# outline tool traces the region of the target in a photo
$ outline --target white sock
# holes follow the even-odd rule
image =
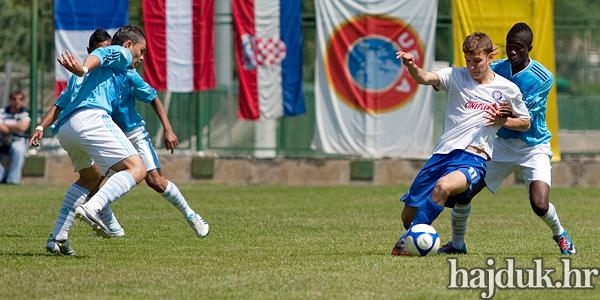
[[[467,223],[471,210],[471,204],[469,203],[467,204],[456,204],[451,212],[452,220],[452,243],[455,248],[462,248],[465,244],[465,235],[467,227]]]
[[[167,180],[167,186],[164,193],[162,194],[163,198],[164,198],[170,202],[187,218],[191,214],[195,213],[188,204],[186,200],[175,184]]]
[[[553,204],[549,202],[549,207],[547,212],[544,216],[540,216],[540,217],[548,226],[552,231],[554,236],[561,234],[564,230],[564,229],[561,224],[555,208]]]
[[[68,239],[68,232],[72,226],[74,222],[74,217],[75,215],[74,208],[84,203],[89,193],[88,190],[74,183],[69,188],[65,194],[62,205],[59,211],[59,214],[56,220],[52,233],[53,237],[57,240],[62,241]]]
[[[125,194],[134,187],[136,186],[135,180],[128,172],[124,171],[120,171],[109,177],[107,181],[102,185],[98,191],[85,205],[88,208],[99,212],[101,210],[106,206]]]
[[[111,207],[112,206],[108,205],[101,210],[100,214],[101,218],[105,225],[107,225],[111,233],[119,232],[123,230],[122,226],[121,226],[113,212]]]

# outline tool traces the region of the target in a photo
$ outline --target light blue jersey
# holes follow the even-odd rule
[[[66,87],[57,100],[55,104],[61,111],[53,127],[53,132],[58,132],[60,126],[76,112],[82,109],[100,109],[106,111],[109,115],[112,111],[112,103],[127,94],[123,93],[124,83],[126,80],[125,71],[131,67],[133,58],[130,51],[124,47],[115,45],[96,49],[90,54],[98,57],[101,62],[100,66],[83,77],[72,75],[68,82]]]
[[[502,138],[512,138],[519,139],[531,146],[548,143],[551,138],[551,133],[547,127],[546,120],[547,98],[553,83],[553,76],[551,72],[538,62],[532,59],[527,67],[516,74],[512,75],[512,67],[508,60],[504,59],[493,62],[491,66],[494,71],[517,85],[523,94],[523,99],[531,117],[531,127],[526,131],[516,131],[502,127],[498,130],[497,135]]]
[[[134,68],[127,71],[127,79],[125,87],[129,92],[127,98],[123,98],[118,101],[113,102],[113,109],[111,116],[115,123],[126,133],[131,131],[139,127],[145,126],[145,122],[136,109],[136,99],[145,103],[151,103],[157,96],[157,91],[144,81]]]

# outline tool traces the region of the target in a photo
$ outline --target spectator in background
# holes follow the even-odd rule
[[[19,184],[21,180],[27,146],[27,140],[29,133],[30,120],[29,111],[25,105],[25,94],[20,90],[16,90],[9,94],[9,104],[0,111],[0,182],[10,184]],[[4,163],[7,157],[6,165]]]

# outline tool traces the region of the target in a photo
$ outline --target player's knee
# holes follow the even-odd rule
[[[432,195],[432,199],[437,202],[439,203],[439,199],[447,199],[450,195],[450,185],[446,180],[440,179],[436,184],[433,190]]]
[[[146,176],[145,180],[148,186],[154,190],[160,193],[164,193],[166,189],[166,180],[165,180],[159,175],[155,174],[151,172],[146,175]]]
[[[128,171],[136,181],[138,183],[143,180],[146,176],[146,168],[143,162],[139,157],[135,156],[134,157],[129,165],[128,163]]]
[[[538,216],[543,216],[548,212],[549,206],[547,201],[534,201],[532,198],[531,205],[532,209],[534,213]]]

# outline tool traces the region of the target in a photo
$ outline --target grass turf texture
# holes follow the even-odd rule
[[[211,224],[210,236],[198,240],[178,210],[142,184],[114,204],[113,208],[126,232],[126,238],[105,240],[90,237],[90,228],[78,219],[70,234],[71,244],[77,253],[77,257],[57,257],[46,254],[44,246],[67,187],[31,186],[0,186],[0,299],[74,298],[79,299],[371,299],[477,299],[482,290],[449,289],[449,263],[446,256],[421,257],[390,257],[390,250],[400,233],[400,213],[402,206],[397,199],[407,188],[403,186],[280,187],[276,186],[235,187],[212,185],[180,185],[190,204]],[[485,191],[475,200],[467,234],[468,255],[458,257],[459,268],[486,268],[486,258],[495,258],[498,267],[503,267],[505,258],[515,258],[518,268],[532,268],[534,258],[544,258],[544,268],[559,268],[561,257],[546,225],[532,213],[523,186],[504,188],[495,197]],[[550,195],[564,225],[572,235],[580,254],[571,259],[571,267],[600,268],[598,218],[600,211],[597,188],[555,188]],[[600,289],[508,290],[497,291],[494,299],[598,299]],[[444,244],[450,237],[450,212],[447,208],[434,224]],[[593,284],[600,280],[596,275]]]

